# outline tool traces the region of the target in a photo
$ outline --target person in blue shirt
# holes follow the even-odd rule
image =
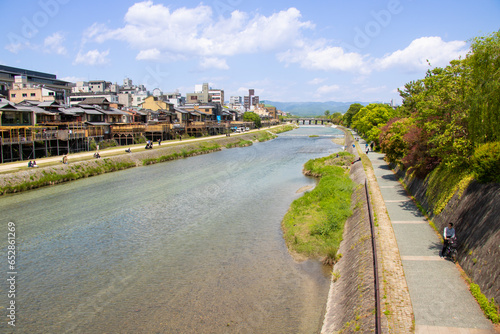
[[[447,228],[446,226],[444,229],[443,238],[444,238],[444,242],[443,247],[441,252],[441,256],[443,256],[447,246],[450,239],[455,238],[455,230],[453,227],[453,223],[449,223]]]

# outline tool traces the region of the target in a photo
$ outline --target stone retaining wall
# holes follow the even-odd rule
[[[340,331],[346,333],[357,332],[361,333],[372,332],[375,327],[375,311],[373,255],[371,241],[371,232],[368,218],[366,194],[364,188],[365,174],[361,161],[357,161],[351,166],[350,176],[357,185],[352,197],[353,215],[346,221],[343,234],[343,240],[338,251],[343,256],[333,267],[333,279],[330,289],[322,333],[336,333]],[[358,157],[357,152],[352,149],[352,136],[346,135],[346,147],[348,151]]]

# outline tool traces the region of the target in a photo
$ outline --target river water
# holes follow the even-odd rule
[[[315,333],[320,331],[329,287],[329,272],[317,261],[295,262],[288,253],[282,235],[280,223],[291,202],[302,195],[296,192],[301,187],[314,184],[315,180],[302,176],[302,167],[307,160],[336,152],[342,148],[331,141],[333,135],[342,135],[340,130],[319,126],[306,126],[280,135],[277,139],[243,148],[233,148],[210,154],[102,175],[65,184],[0,198],[3,254],[7,254],[7,223],[14,222],[16,229],[16,267],[15,298],[7,297],[9,271],[5,255],[2,261],[0,309],[4,315],[11,299],[16,301],[16,333]],[[3,316],[0,328],[1,332],[12,332]]]

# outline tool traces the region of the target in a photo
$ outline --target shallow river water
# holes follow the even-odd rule
[[[16,230],[16,333],[315,333],[320,331],[329,287],[328,270],[317,261],[295,262],[288,253],[282,235],[280,223],[291,202],[302,194],[295,192],[301,187],[314,184],[315,180],[302,176],[302,167],[307,160],[333,153],[342,148],[330,140],[342,131],[318,126],[305,127],[279,135],[277,139],[244,148],[236,148],[205,155],[102,175],[65,184],[0,198],[1,248],[7,254],[8,221],[14,223]],[[2,260],[0,310],[5,316],[11,298],[7,296],[9,269],[5,255]],[[0,332],[14,332],[3,315]]]

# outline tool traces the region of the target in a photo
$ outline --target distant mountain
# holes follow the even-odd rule
[[[364,102],[336,102],[332,101],[326,102],[277,102],[265,100],[260,102],[263,103],[275,106],[278,109],[283,111],[288,112],[295,116],[315,116],[324,115],[325,110],[329,110],[331,115],[336,112],[345,113],[348,109],[351,104],[355,103],[359,103],[363,105],[367,105],[370,103]]]

